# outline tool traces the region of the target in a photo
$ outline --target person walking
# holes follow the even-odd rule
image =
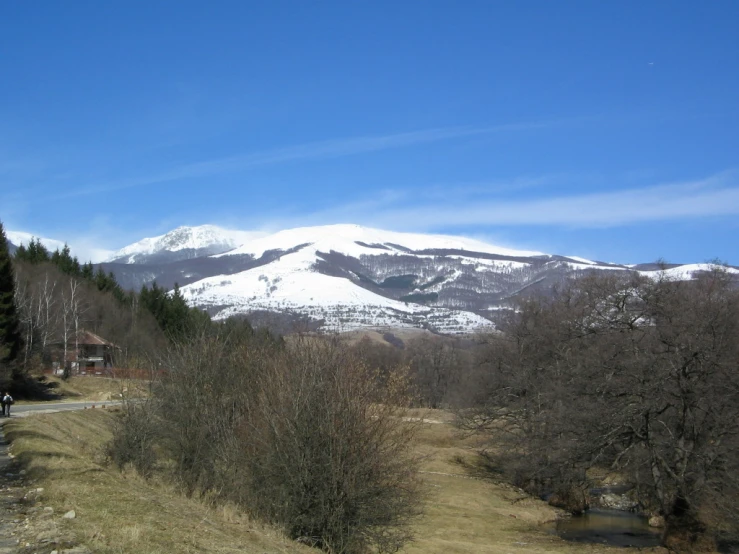
[[[0,394],[0,399],[1,413],[2,417],[5,417],[6,409],[5,401],[4,399],[4,395]]]
[[[3,416],[10,417],[10,408],[14,401],[12,397],[9,392],[6,392],[2,399]]]

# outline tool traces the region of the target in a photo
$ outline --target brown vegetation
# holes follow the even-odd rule
[[[704,548],[715,531],[737,531],[739,516],[735,502],[739,491],[739,292],[724,271],[718,269],[691,282],[651,281],[632,274],[623,278],[595,275],[571,283],[549,299],[527,299],[499,337],[494,338],[472,389],[479,391],[468,409],[460,411],[460,423],[465,427],[489,431],[501,448],[491,459],[514,482],[535,493],[556,492],[569,497],[589,485],[587,470],[598,465],[627,476],[638,488],[643,507],[666,516],[666,543],[684,550]]]
[[[24,550],[44,552],[84,545],[97,554],[158,554],[175,552],[207,554],[266,553],[307,553],[316,551],[289,539],[276,528],[261,523],[233,503],[213,503],[208,495],[187,498],[159,471],[146,480],[130,470],[119,471],[107,463],[104,455],[105,443],[111,439],[110,424],[116,415],[109,410],[88,410],[14,419],[6,422],[5,431],[12,444],[12,451],[27,472],[25,485],[21,492],[29,497],[19,506],[17,538],[32,545]],[[416,519],[412,527],[415,538],[400,551],[408,554],[529,553],[589,554],[623,552],[606,546],[568,543],[552,533],[555,510],[538,500],[527,497],[512,487],[470,477],[458,462],[461,458],[474,463],[477,438],[463,438],[451,427],[449,414],[441,411],[414,411],[408,414],[427,420],[418,430],[415,453],[422,456],[420,477],[431,492],[425,499],[423,516]],[[39,543],[40,523],[54,525],[59,543]],[[45,520],[42,507],[54,508],[52,516]],[[60,517],[70,509],[76,512],[74,520]]]
[[[138,404],[127,407],[110,451],[121,466],[132,463],[148,475],[152,469],[152,453],[159,448],[174,465],[174,474],[187,494],[207,494],[217,502],[233,502],[258,517],[283,529],[290,537],[331,552],[363,552],[369,545],[381,552],[397,551],[410,537],[410,524],[421,507],[422,489],[416,475],[418,461],[412,454],[414,425],[402,420],[402,407],[408,403],[406,378],[401,370],[387,372],[382,376],[336,342],[313,339],[283,345],[278,342],[203,333],[195,342],[173,346],[166,361],[166,374],[154,387],[150,405]]]

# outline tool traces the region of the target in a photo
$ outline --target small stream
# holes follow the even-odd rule
[[[649,527],[647,518],[634,513],[616,510],[600,509],[591,509],[583,514],[558,521],[556,531],[559,536],[567,541],[596,543],[622,547],[655,547],[660,545],[660,530]]]

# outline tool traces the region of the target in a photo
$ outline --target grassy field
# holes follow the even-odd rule
[[[423,474],[430,488],[425,515],[417,525],[415,542],[407,546],[404,553],[487,553],[494,554],[547,552],[570,553],[623,552],[623,550],[600,546],[569,543],[560,539],[553,532],[557,511],[541,501],[527,496],[513,487],[473,477],[464,467],[475,466],[475,450],[478,445],[474,437],[462,438],[450,424],[451,416],[439,410],[416,414],[425,420],[419,436],[419,451],[424,455]]]
[[[93,376],[73,376],[66,381],[56,376],[47,375],[43,377],[44,387],[53,395],[59,397],[58,401],[99,401],[114,400],[120,397],[121,393],[144,395],[148,393],[148,382],[137,380],[127,380]],[[21,400],[20,403],[36,403],[39,401],[25,401]]]
[[[77,518],[60,522],[67,534],[97,553],[251,553],[316,552],[288,540],[277,531],[253,521],[233,506],[214,508],[197,499],[186,499],[165,482],[146,482],[133,473],[121,472],[105,463],[104,446],[110,437],[109,422],[115,414],[100,409],[12,419],[5,426],[6,435],[12,442],[12,452],[24,466],[34,487],[43,487],[41,505],[53,507],[56,514],[75,509]],[[552,533],[555,510],[540,501],[526,497],[512,487],[474,478],[466,472],[460,460],[474,461],[475,437],[461,438],[449,423],[450,416],[442,412],[416,412],[413,417],[423,418],[417,447],[423,456],[423,475],[429,490],[426,512],[416,525],[416,540],[403,550],[407,553],[505,553],[550,552],[571,553],[624,552],[620,549],[564,542]]]

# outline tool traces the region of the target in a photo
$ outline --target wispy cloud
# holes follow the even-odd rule
[[[508,124],[484,127],[455,127],[437,128],[383,135],[353,137],[313,142],[281,148],[260,151],[177,166],[157,173],[135,178],[111,181],[92,185],[77,186],[57,194],[55,198],[64,198],[102,193],[187,179],[206,177],[214,175],[241,172],[264,166],[337,158],[387,150],[403,148],[417,145],[480,135],[541,129],[561,124],[559,120]]]
[[[460,199],[457,191],[450,192],[446,198],[433,198],[431,202],[417,199],[412,206],[406,197],[387,195],[386,201],[377,200],[347,204],[313,214],[306,218],[309,224],[334,221],[353,221],[384,228],[423,230],[440,230],[457,227],[554,226],[576,228],[603,228],[627,226],[641,223],[723,216],[739,215],[739,172],[729,171],[695,181],[674,183],[588,194],[554,196],[512,200],[501,198],[494,194],[482,199],[479,195]]]
[[[248,214],[249,229],[271,232],[291,227],[337,223],[356,223],[374,227],[403,231],[455,233],[460,230],[487,237],[525,227],[575,228],[586,229],[622,228],[644,223],[686,221],[702,218],[739,215],[739,171],[728,171],[694,181],[662,184],[590,194],[560,195],[513,200],[502,198],[508,192],[522,188],[546,186],[559,180],[556,176],[530,177],[512,180],[510,185],[496,181],[485,196],[482,184],[466,189],[449,189],[445,197],[438,187],[422,198],[409,190],[382,190],[370,198],[359,198],[321,210],[307,213],[298,205],[291,209],[283,207],[276,213]],[[101,260],[113,249],[141,238],[141,232],[116,227],[113,221],[99,220],[83,233],[61,234],[81,259]],[[164,221],[157,232],[165,232],[184,222]],[[244,229],[244,215],[241,211],[239,216],[231,222],[231,227]],[[231,211],[214,220],[223,225],[225,217],[234,217]],[[495,242],[511,241],[497,236]],[[205,222],[194,220],[190,224],[201,224]]]

